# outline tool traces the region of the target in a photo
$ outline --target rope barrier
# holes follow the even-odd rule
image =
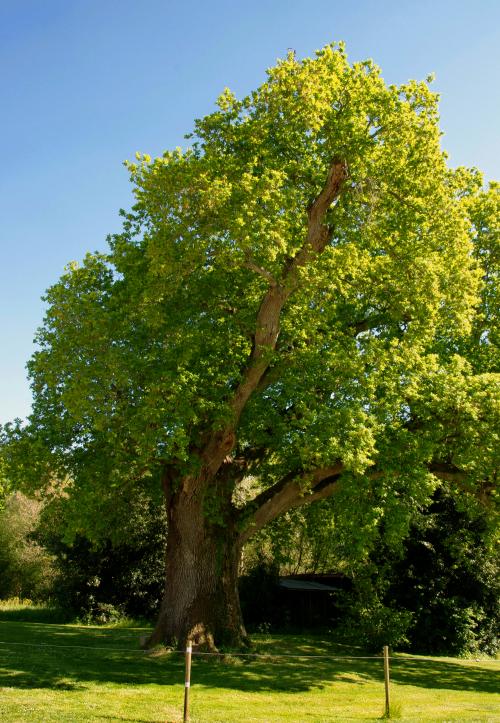
[[[75,645],[63,645],[48,643],[28,643],[13,641],[0,641],[0,645],[10,646],[11,645],[24,646],[42,648],[76,649],[91,650],[113,651],[124,652],[133,652],[143,654],[150,651],[144,650],[110,647]]]
[[[297,659],[320,658],[333,660],[354,659],[361,659],[365,660],[370,659],[381,660],[381,656],[352,656],[332,657],[328,655],[318,655],[304,654],[300,655],[292,654],[268,653],[246,653],[230,652],[226,653],[197,651],[192,650],[192,655],[205,656],[212,656],[220,658],[227,655],[233,657],[240,656],[259,658],[299,658]],[[153,649],[142,650],[112,647],[91,646],[87,645],[64,645],[49,643],[29,643],[13,641],[0,641],[0,645],[8,646],[12,645],[45,648],[73,649],[94,650],[121,652],[132,652],[144,654],[151,653]],[[185,651],[181,650],[168,650],[167,653],[172,654],[185,655]]]
[[[271,653],[206,652],[193,650],[192,655],[222,658],[226,656],[231,657],[246,657],[267,659],[271,658],[300,659],[327,659],[331,661],[354,660],[376,660],[382,663],[383,659],[382,655],[364,656],[334,656],[323,654],[303,654]],[[29,643],[13,641],[0,641],[1,646],[17,646],[41,648],[74,649],[129,653],[134,653],[144,655],[155,651],[153,649],[135,649],[82,645],[63,645],[51,643]],[[414,662],[445,662],[447,661],[428,657],[416,657],[395,655],[388,658],[393,661]],[[500,663],[500,661],[493,659],[461,659],[459,663]],[[184,650],[165,650],[170,655],[186,655]]]
[[[357,660],[355,659],[364,660],[373,659],[382,660],[381,656],[348,656],[334,657],[327,655],[296,654],[276,653],[239,653],[235,652],[221,653],[215,653],[199,651],[193,651],[192,655],[208,656],[213,655],[219,656],[226,655],[233,657],[246,657],[269,658],[269,657],[276,658],[276,657],[291,658],[307,659],[311,658],[315,659],[319,658],[333,660]]]

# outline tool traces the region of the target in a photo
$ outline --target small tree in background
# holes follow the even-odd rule
[[[73,498],[56,498],[44,509],[36,537],[54,557],[55,576],[52,597],[63,608],[84,619],[105,622],[123,614],[138,618],[154,618],[160,605],[164,583],[163,557],[166,534],[166,515],[162,505],[143,496],[128,497],[116,499],[113,512],[103,505],[99,511],[101,527],[98,535],[95,524],[86,535],[81,516],[76,513]],[[115,514],[127,514],[126,522],[117,527]]]
[[[495,655],[499,646],[498,632],[500,627],[500,577],[498,542],[485,514],[472,515],[463,509],[449,496],[438,494],[429,509],[416,520],[403,547],[403,554],[399,559],[395,558],[388,576],[388,585],[385,596],[386,603],[412,612],[412,623],[408,633],[411,650],[416,652],[457,654],[472,653],[480,651]]]
[[[6,497],[3,509],[0,510],[0,599],[13,597],[26,598],[36,601],[46,600],[50,596],[55,574],[52,556],[33,537],[39,523],[42,505],[40,501],[28,498],[18,491]]]

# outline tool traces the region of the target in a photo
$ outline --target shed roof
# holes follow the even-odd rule
[[[279,585],[284,588],[292,590],[310,591],[329,592],[335,592],[339,590],[339,588],[324,584],[325,583],[314,582],[303,580],[287,578],[280,578]]]

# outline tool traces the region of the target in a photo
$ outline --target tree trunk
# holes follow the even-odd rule
[[[168,519],[168,533],[166,555],[166,579],[164,595],[155,629],[147,642],[148,647],[161,643],[177,647],[183,646],[187,638],[209,650],[215,650],[221,646],[239,648],[249,643],[242,619],[238,590],[238,571],[241,549],[234,523],[229,515],[224,515],[224,524],[213,524],[204,513],[203,494],[199,491],[187,494],[182,487],[167,499]]]

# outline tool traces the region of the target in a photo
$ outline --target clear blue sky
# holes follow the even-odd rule
[[[216,97],[226,85],[240,96],[264,81],[264,71],[292,47],[301,58],[333,40],[345,40],[352,61],[371,57],[381,66],[386,81],[397,83],[436,72],[436,87],[442,94],[443,146],[451,153],[451,164],[478,165],[490,179],[500,177],[499,117],[500,2],[496,0],[342,0],[254,0],[248,3],[225,0],[180,2],[173,0],[0,0],[1,113],[0,136],[3,157],[0,173],[0,302],[1,318],[0,423],[28,414],[31,400],[24,367],[33,350],[33,335],[45,312],[40,296],[60,276],[67,261],[81,258],[87,250],[104,249],[106,234],[119,229],[118,208],[131,206],[131,195],[126,171],[121,164],[138,150],[155,154],[184,143],[183,135],[191,130],[193,119],[211,111]]]

